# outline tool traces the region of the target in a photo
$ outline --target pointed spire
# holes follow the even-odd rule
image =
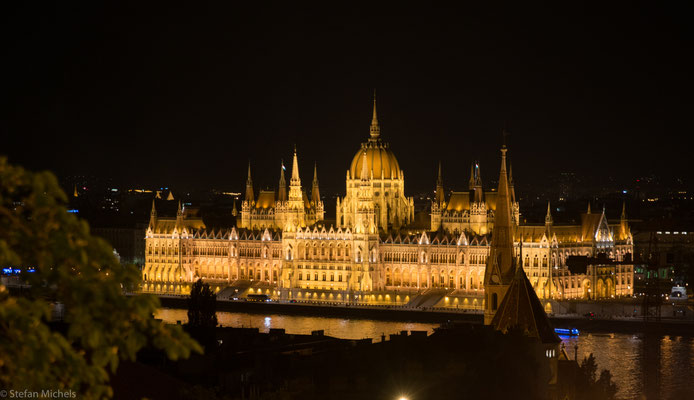
[[[247,201],[250,203],[254,202],[254,196],[253,185],[251,175],[251,164],[249,160],[248,167],[248,175],[246,185],[245,201]]]
[[[377,116],[376,99],[376,92],[374,89],[372,121],[370,128],[370,135],[372,139],[377,139],[380,135],[380,129]]]
[[[591,214],[591,205],[589,200],[587,210],[587,214]]]
[[[480,187],[482,186],[481,173],[481,169],[478,162],[476,162],[475,165],[475,186]]]
[[[234,198],[232,213],[231,212],[232,216],[236,217],[238,214],[236,203],[237,198]]]
[[[553,221],[552,217],[551,212],[550,202],[548,201],[547,207],[547,211],[545,219],[545,224],[548,225],[552,225]]]
[[[494,271],[498,271],[501,281],[497,284],[508,284],[511,280],[514,274],[514,254],[512,224],[512,219],[509,195],[508,181],[506,165],[506,155],[507,149],[505,145],[501,149],[501,161],[494,226],[492,232],[492,240],[488,265],[485,276],[485,283],[490,283],[489,279]]]
[[[300,186],[301,182],[300,181],[299,173],[298,160],[296,146],[295,144],[294,149],[292,168],[292,174],[290,182],[290,185],[295,186]]]
[[[311,197],[312,202],[316,205],[320,204],[320,199],[319,184],[317,176],[317,163],[314,163],[314,176],[312,184]]]
[[[77,198],[79,195],[78,193],[76,184],[75,183],[74,188],[73,197]]]
[[[278,201],[287,201],[287,192],[285,176],[284,172],[285,168],[282,160],[281,166],[281,170],[279,184],[278,197]]]
[[[474,187],[475,182],[474,171],[474,162],[472,162],[470,168],[470,173],[469,186],[469,190],[472,190]]]
[[[436,187],[435,198],[435,202],[441,205],[445,202],[445,195],[444,191],[442,173],[442,169],[441,162],[439,162],[438,169],[438,175]]]
[[[630,234],[630,230],[628,224],[626,213],[626,204],[627,203],[623,202],[622,212],[620,220],[620,240],[626,240]]]
[[[157,212],[155,206],[155,199],[153,199],[152,202],[152,208],[150,214],[149,228],[153,230],[156,228],[157,220]]]
[[[475,162],[474,173],[474,194],[473,201],[476,203],[480,203],[484,202],[484,193],[482,188],[482,184],[480,168],[478,162]],[[506,171],[504,166],[504,176],[506,176]],[[506,186],[508,186],[508,182],[506,182]],[[505,167],[505,161],[504,164]],[[504,150],[505,152],[505,147]]]
[[[182,206],[180,198],[178,204],[177,217],[182,217],[183,215],[183,210]]]

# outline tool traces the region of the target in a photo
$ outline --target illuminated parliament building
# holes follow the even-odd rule
[[[337,199],[335,221],[327,224],[315,166],[309,194],[302,183],[295,148],[288,185],[282,167],[277,190],[255,191],[249,166],[245,194],[235,228],[223,230],[208,230],[201,219],[179,205],[176,218],[159,216],[153,203],[146,239],[146,263],[143,269],[143,291],[165,294],[187,294],[193,282],[200,278],[223,296],[243,297],[249,294],[263,294],[284,300],[405,305],[416,307],[447,307],[482,310],[501,300],[516,271],[499,265],[519,265],[547,311],[552,309],[553,299],[601,299],[633,295],[633,266],[628,263],[633,253],[633,239],[623,209],[620,221],[611,224],[603,212],[591,212],[590,205],[578,225],[554,224],[549,204],[543,225],[522,225],[511,172],[506,166],[506,146],[502,147],[498,189],[484,191],[479,165],[473,163],[467,191],[445,192],[440,166],[430,213],[425,226],[415,220],[414,200],[405,193],[405,175],[388,143],[382,139],[374,100],[369,138],[358,149],[347,170],[344,196]],[[585,272],[571,273],[566,259],[573,255],[595,257],[601,253],[621,263],[586,266]]]

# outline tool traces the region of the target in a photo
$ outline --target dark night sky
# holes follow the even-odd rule
[[[276,185],[281,157],[289,161],[294,143],[298,146],[304,184],[310,183],[312,162],[317,161],[323,191],[344,191],[345,172],[360,143],[368,137],[372,88],[377,88],[382,135],[394,150],[406,175],[407,193],[433,189],[437,162],[442,159],[447,186],[465,187],[471,160],[480,158],[486,178],[497,175],[501,128],[508,126],[516,181],[541,180],[558,171],[575,171],[593,176],[608,174],[625,179],[649,172],[692,179],[688,148],[683,141],[691,135],[692,89],[692,12],[668,2],[610,2],[609,8],[565,1],[530,8],[525,1],[512,8],[474,5],[455,8],[431,8],[420,1],[414,9],[394,4],[385,8],[240,8],[235,1],[208,7],[190,1],[186,6],[122,5],[23,2],[23,8],[3,13],[5,31],[5,91],[9,98],[0,153],[31,169],[51,169],[60,175],[85,174],[110,177],[123,184],[186,185],[201,188],[242,189],[249,157],[253,164],[256,185]]]

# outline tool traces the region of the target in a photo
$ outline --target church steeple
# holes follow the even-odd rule
[[[183,216],[183,210],[181,202],[181,201],[179,198],[177,214],[177,218],[182,218]]]
[[[590,201],[588,201],[587,214],[591,214],[591,206]]]
[[[376,99],[376,92],[374,89],[373,106],[372,119],[370,129],[370,135],[372,139],[376,139],[379,138],[380,134],[380,129],[377,116]]]
[[[497,201],[494,225],[492,232],[492,239],[486,266],[484,282],[486,296],[485,315],[484,320],[486,325],[490,324],[515,274],[516,262],[514,255],[513,230],[510,199],[509,198],[509,187],[506,166],[506,157],[507,149],[504,144],[501,149],[501,163],[497,196]]]
[[[317,176],[317,163],[314,163],[314,176],[312,184],[311,197],[311,199],[314,204],[314,205],[318,205],[320,202],[319,182]]]
[[[285,168],[283,162],[283,160],[281,166],[281,171],[279,183],[278,197],[278,201],[287,201],[287,190],[285,176],[284,172]]]
[[[246,186],[245,200],[249,202],[250,203],[254,202],[254,196],[252,180],[251,175],[251,165],[249,160],[248,169],[248,175],[247,179]]]

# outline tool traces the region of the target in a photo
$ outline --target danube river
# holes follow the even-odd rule
[[[647,391],[649,399],[659,398],[664,400],[694,398],[694,337],[670,336],[650,336],[642,334],[598,334],[584,333],[577,337],[561,337],[572,359],[577,344],[579,360],[590,353],[595,355],[599,370],[609,369],[619,390],[618,399],[639,399]],[[217,312],[218,321],[222,326],[259,328],[260,332],[268,332],[270,328],[283,328],[290,334],[309,334],[315,330],[324,330],[326,335],[340,338],[353,339],[372,338],[376,341],[380,341],[383,334],[387,335],[406,330],[423,330],[432,333],[437,324],[408,322],[382,321],[371,319],[353,319],[300,316],[273,314],[260,314],[225,312]],[[169,323],[187,322],[187,310],[163,308],[155,316]]]

